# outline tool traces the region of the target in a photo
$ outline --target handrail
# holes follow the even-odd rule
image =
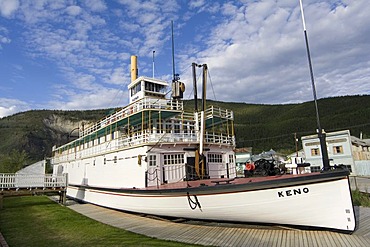
[[[226,109],[221,108],[212,106],[211,106],[205,110],[205,119],[212,119],[210,118],[218,117],[223,119],[234,120],[234,116],[233,111]],[[198,112],[198,117],[200,120],[200,112]]]
[[[174,101],[170,99],[155,99],[147,97],[139,100],[121,109],[110,115],[105,117],[92,125],[81,131],[79,136],[82,137],[92,133],[99,129],[104,127],[112,123],[119,121],[119,120],[138,112],[144,109],[161,109],[170,110],[183,111],[183,102],[179,101]]]
[[[65,188],[67,185],[67,174],[56,176],[58,175],[48,174],[37,175],[35,174],[20,174],[0,173],[0,190],[9,189],[16,189],[16,190],[24,188],[30,189],[39,188]]]
[[[113,140],[94,146],[89,147],[81,150],[70,152],[72,153],[61,154],[57,156],[53,157],[53,161],[58,162],[73,160],[77,158],[81,158],[104,153],[111,150],[116,150],[120,148],[127,148],[139,145],[141,145],[157,143],[159,140],[164,143],[197,143],[199,142],[197,134],[193,132],[186,133],[182,131],[178,133],[161,133],[163,132],[154,133],[147,131],[145,132],[138,132],[132,135],[128,136],[123,136]],[[218,134],[210,132],[205,132],[205,144],[211,144],[230,145],[235,146],[236,142],[234,136],[223,134]]]

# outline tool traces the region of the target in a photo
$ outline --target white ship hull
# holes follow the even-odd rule
[[[204,186],[191,188],[165,189],[115,189],[79,186],[68,186],[68,195],[83,201],[111,208],[140,213],[183,218],[239,222],[265,223],[326,228],[350,232],[354,231],[356,224],[348,183],[348,179],[343,173],[333,176],[329,174],[308,176],[304,179],[293,177],[287,180],[254,182],[246,184],[228,184]],[[287,186],[279,186],[279,184],[287,184]]]

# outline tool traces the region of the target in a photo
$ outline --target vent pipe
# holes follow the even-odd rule
[[[137,79],[138,75],[137,60],[137,56],[133,56],[135,55],[131,56],[131,82],[135,81]]]

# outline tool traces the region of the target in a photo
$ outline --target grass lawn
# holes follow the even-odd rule
[[[370,198],[368,193],[364,193],[359,191],[360,190],[352,190],[352,194],[353,204],[356,206],[370,207]]]
[[[86,246],[192,246],[188,244],[161,240],[160,240],[133,233],[98,222],[79,214],[72,210],[56,203],[45,196],[32,196],[28,197],[12,197],[4,198],[3,209],[0,209],[0,231],[3,235],[9,246],[13,247],[24,246],[35,246],[39,247],[46,246],[75,246],[79,247]]]

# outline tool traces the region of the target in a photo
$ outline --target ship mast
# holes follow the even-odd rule
[[[206,85],[207,75],[208,71],[207,64],[203,64],[202,67],[203,67],[202,86],[202,103],[201,116],[201,120],[200,143],[200,149],[199,151],[201,156],[203,156],[204,143],[205,127],[205,118],[206,102]]]
[[[201,66],[195,63],[192,63],[193,80],[194,99],[194,109],[197,114],[198,110],[198,101],[197,90],[196,73],[196,67],[201,67]]]
[[[203,179],[205,175],[205,166],[206,160],[204,154],[204,150],[205,128],[205,120],[206,98],[206,88],[208,73],[208,69],[207,64],[199,65],[195,63],[192,63],[193,78],[194,90],[195,117],[197,125],[198,137],[199,143],[199,147],[196,151],[195,165],[195,169],[196,173],[199,178]],[[202,68],[202,105],[200,115],[200,121],[199,119],[198,108],[197,99],[197,93],[196,70],[196,67]]]
[[[326,143],[326,135],[323,131],[321,127],[319,115],[319,111],[317,101],[316,89],[315,84],[313,72],[312,62],[311,59],[307,33],[303,9],[302,0],[299,0],[300,4],[303,27],[305,39],[307,54],[310,72],[312,89],[313,91],[314,102],[315,106],[317,123],[318,131],[318,136],[322,153],[322,157],[323,167],[324,171],[330,170],[330,167],[328,155]]]

